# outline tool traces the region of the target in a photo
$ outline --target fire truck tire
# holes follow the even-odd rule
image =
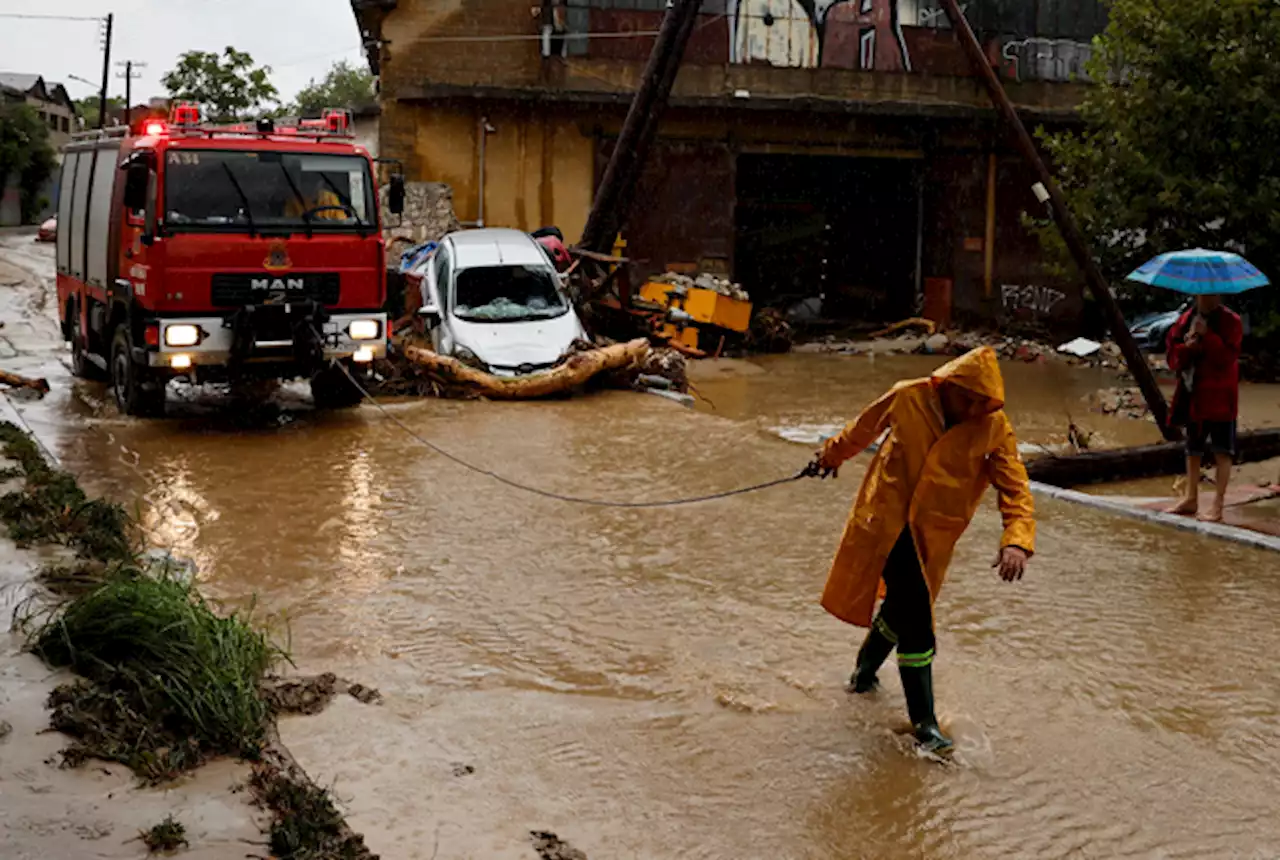
[[[363,398],[362,392],[355,386],[340,368],[330,365],[317,372],[310,381],[310,385],[314,403],[317,409],[336,409],[351,408],[359,405]]]
[[[147,369],[133,359],[132,342],[127,325],[121,325],[116,331],[112,345],[110,366],[112,387],[119,410],[127,416],[152,417],[164,415],[165,380],[161,377],[148,379]]]
[[[107,378],[101,369],[91,361],[82,346],[81,318],[78,307],[72,304],[69,313],[72,371],[75,376],[84,379],[96,381],[102,381]]]

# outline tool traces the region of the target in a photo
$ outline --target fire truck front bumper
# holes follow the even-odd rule
[[[247,363],[296,363],[300,353],[296,339],[303,334],[286,331],[255,330],[250,326],[247,342],[243,325],[238,333],[236,320],[219,315],[159,319],[159,351],[149,351],[147,361],[150,366],[181,372],[195,366],[219,366],[241,361]],[[320,348],[314,352],[325,361],[334,359],[366,364],[385,357],[387,352],[387,322],[385,313],[356,313],[332,314],[319,328]]]

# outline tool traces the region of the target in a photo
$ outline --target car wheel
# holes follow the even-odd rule
[[[117,328],[113,341],[110,364],[113,389],[118,408],[123,415],[150,417],[164,415],[165,383],[163,377],[150,378],[146,368],[133,359],[132,340],[126,324]]]

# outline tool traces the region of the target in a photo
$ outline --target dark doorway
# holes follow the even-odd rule
[[[915,305],[920,160],[794,155],[739,155],[736,174],[735,279],[744,284],[757,307],[787,307],[800,300],[824,294],[823,316],[832,319],[888,320],[909,316]]]

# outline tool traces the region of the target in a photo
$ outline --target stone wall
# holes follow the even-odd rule
[[[385,184],[380,188],[380,202],[384,235],[393,254],[397,254],[407,245],[415,245],[438,240],[447,233],[461,229],[454,211],[452,188],[447,184],[432,182],[411,182],[406,182],[405,211],[401,217],[388,212],[389,185]]]

